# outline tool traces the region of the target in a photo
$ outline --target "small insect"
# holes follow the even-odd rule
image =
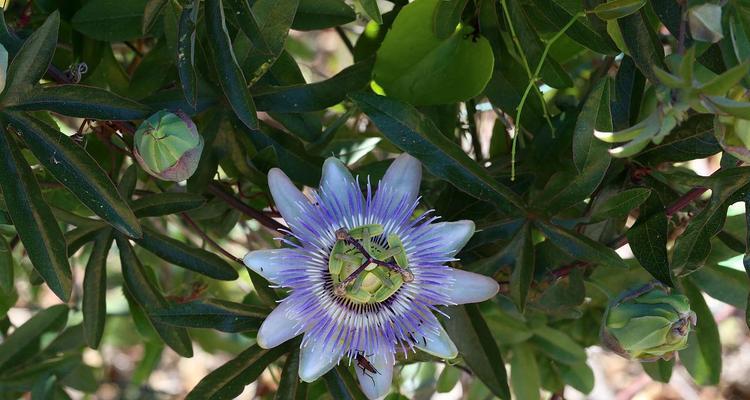
[[[355,358],[357,362],[357,367],[362,369],[362,373],[367,376],[371,379],[375,386],[374,378],[368,373],[381,374],[370,362],[366,357],[364,353],[360,351],[356,354]],[[368,355],[371,356],[373,355]]]

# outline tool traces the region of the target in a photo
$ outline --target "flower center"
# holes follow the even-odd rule
[[[337,296],[346,298],[356,303],[379,303],[386,300],[398,290],[403,284],[413,281],[414,275],[409,271],[407,256],[400,239],[393,233],[384,238],[384,227],[378,224],[361,225],[351,230],[339,229],[336,233],[337,240],[331,251],[328,266],[334,286],[334,292]]]

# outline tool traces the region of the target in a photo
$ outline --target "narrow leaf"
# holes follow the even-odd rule
[[[43,310],[39,312],[18,328],[0,344],[0,367],[4,371],[12,370],[11,366],[11,362],[19,362],[18,356],[22,355],[29,350],[29,346],[33,346],[38,343],[41,335],[48,332],[57,331],[63,328],[67,320],[69,308],[63,304],[59,304]]]
[[[656,34],[648,21],[646,14],[643,9],[637,12],[617,20],[617,22],[622,33],[622,37],[636,65],[647,78],[653,83],[659,81],[654,72],[652,67],[655,66],[667,71],[664,61],[664,53],[663,48]]]
[[[0,127],[0,181],[5,203],[21,240],[35,269],[47,283],[52,291],[62,300],[67,301],[72,290],[71,273],[67,257],[65,238],[42,194],[35,177],[16,144],[6,131],[4,125]]]
[[[528,291],[531,286],[533,280],[535,263],[534,244],[531,233],[531,228],[527,223],[517,234],[513,244],[510,247],[516,251],[515,265],[511,277],[511,297],[519,309],[523,311],[525,307]]]
[[[404,151],[421,160],[431,173],[451,183],[459,189],[476,198],[490,202],[500,209],[506,212],[516,209],[524,210],[524,204],[520,197],[508,188],[502,185],[483,168],[473,160],[456,144],[442,134],[432,121],[427,118],[410,105],[402,102],[373,94],[360,92],[350,96],[380,129],[383,135]]]
[[[98,348],[103,332],[106,319],[106,275],[107,257],[114,238],[111,229],[106,229],[97,235],[91,254],[86,267],[83,284],[82,312],[83,316],[83,332],[88,346],[92,348]]]
[[[690,334],[687,348],[679,352],[680,360],[698,385],[717,385],[719,381],[722,368],[721,345],[718,328],[711,311],[708,307],[700,291],[688,278],[682,281],[683,292],[689,298],[691,310],[697,314],[697,325]]]
[[[640,206],[651,195],[651,190],[647,188],[635,188],[625,190],[605,199],[601,204],[596,205],[592,216],[592,220],[597,221],[604,220],[610,218],[621,218],[626,216],[634,209]]]
[[[197,100],[197,77],[195,69],[195,52],[196,30],[198,7],[195,6],[199,4],[196,0],[191,7],[185,6],[180,15],[178,26],[178,50],[176,63],[181,86],[184,96],[187,102],[194,107]]]
[[[258,129],[258,122],[255,105],[249,91],[247,82],[237,62],[227,30],[222,0],[216,0],[205,3],[205,17],[211,51],[215,60],[214,65],[216,66],[221,87],[237,117],[250,129]]]
[[[119,234],[115,235],[116,240],[120,255],[124,285],[128,292],[138,304],[147,311],[153,309],[164,308],[168,305],[167,301],[160,292],[156,284],[149,279],[150,273],[137,257],[127,238]],[[193,353],[191,341],[185,329],[167,325],[157,321],[151,320],[153,327],[165,343],[183,357],[192,357]]]
[[[367,398],[362,392],[358,384],[347,368],[343,365],[339,365],[328,372],[323,377],[329,392],[335,399],[348,400],[365,400]]]
[[[536,226],[548,239],[563,251],[572,257],[593,263],[624,268],[628,268],[627,264],[610,248],[583,235],[549,223],[537,221]]]
[[[142,197],[132,202],[131,207],[135,214],[139,218],[161,216],[179,213],[196,209],[205,204],[205,198],[200,195],[192,193],[185,193],[169,192],[167,193],[159,193]]]
[[[324,81],[316,83],[272,88],[256,92],[254,98],[259,111],[280,112],[303,112],[324,110],[343,101],[348,93],[364,88],[370,82],[374,59],[370,58],[348,67],[332,77]]]
[[[245,387],[256,379],[265,369],[271,363],[288,350],[288,345],[281,345],[269,350],[262,349],[258,346],[254,345],[241,353],[236,357],[213,371],[201,380],[191,392],[187,395],[186,400],[208,400],[231,399],[241,394]]]
[[[673,286],[673,284],[667,251],[668,231],[668,221],[663,205],[656,192],[652,192],[641,208],[638,219],[631,229],[627,231],[627,236],[631,249],[639,262],[652,276],[668,286]]]
[[[238,274],[234,268],[217,255],[162,235],[155,231],[149,228],[145,228],[143,232],[143,238],[135,240],[139,245],[150,252],[167,261],[179,266],[219,280],[234,280],[238,278]]]
[[[149,109],[145,106],[101,88],[77,84],[40,87],[35,88],[28,94],[21,97],[16,104],[11,104],[10,109],[30,111],[50,111],[69,116],[92,119],[109,120],[129,120],[146,118],[149,114]]]
[[[307,397],[307,383],[298,379],[298,373],[300,358],[300,349],[297,345],[288,355],[282,371],[279,387],[274,398],[276,400],[305,400]]]
[[[615,0],[597,5],[592,11],[600,18],[607,20],[621,18],[627,16],[636,12],[642,8],[646,4],[646,0]]]
[[[55,10],[46,20],[25,42],[9,66],[5,90],[2,97],[4,103],[9,96],[22,95],[38,82],[44,76],[51,61],[56,47],[60,18],[59,12]]]
[[[27,145],[44,167],[59,181],[64,185],[92,211],[120,231],[132,237],[140,237],[141,233],[140,226],[134,214],[117,190],[107,174],[87,152],[66,135],[33,117],[13,112],[5,113],[13,126],[18,129]]]
[[[468,304],[463,306],[449,307],[444,310],[449,317],[444,322],[444,326],[468,365],[481,381],[498,397],[509,400],[511,398],[504,364],[502,360],[502,356],[481,313],[475,304]]]
[[[208,328],[230,333],[237,332],[257,331],[269,312],[266,308],[239,303],[235,303],[216,299],[203,299],[185,303],[169,304],[166,308],[151,310],[150,315],[158,320],[171,325],[194,328]]]

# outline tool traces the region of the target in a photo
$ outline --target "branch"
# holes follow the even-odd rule
[[[203,239],[210,244],[225,256],[230,259],[240,264],[244,265],[243,260],[235,256],[226,250],[220,245],[208,236],[186,213],[180,213],[181,218]]]
[[[224,201],[231,207],[256,220],[263,225],[272,230],[277,231],[281,229],[287,229],[287,227],[266,215],[261,211],[254,209],[237,198],[233,195],[225,192],[217,183],[213,182],[208,185],[208,191]]]

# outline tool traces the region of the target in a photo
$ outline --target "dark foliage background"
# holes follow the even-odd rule
[[[265,173],[279,166],[299,185],[317,187],[323,158],[335,154],[358,173],[380,179],[393,154],[408,152],[424,163],[423,206],[448,220],[473,219],[480,228],[455,266],[495,277],[503,289],[493,301],[448,309],[444,324],[459,348],[460,358],[447,363],[422,354],[403,360],[391,399],[449,391],[461,384],[466,398],[562,396],[566,386],[587,394],[595,384],[585,349],[599,344],[599,325],[608,300],[629,287],[656,279],[689,297],[699,323],[679,359],[643,365],[652,379],[668,382],[675,363],[683,365],[697,385],[716,385],[722,370],[720,334],[702,293],[745,312],[749,287],[742,260],[748,244],[744,207],[750,186],[747,131],[750,109],[747,100],[750,8],[744,1],[601,0],[417,0],[423,10],[396,20],[408,2],[364,0],[7,0],[0,27],[0,42],[8,52],[6,82],[0,100],[0,398],[63,398],[89,396],[136,398],[169,397],[149,386],[150,379],[173,380],[177,356],[204,359],[213,371],[170,395],[192,399],[235,397],[251,384],[260,398],[362,398],[350,367],[343,364],[312,385],[296,379],[297,342],[262,351],[253,341],[261,321],[285,294],[242,266],[238,257],[248,250],[274,246],[282,223],[269,196]],[[196,173],[184,183],[165,182],[148,174],[132,159],[133,134],[141,121],[162,108],[191,116],[205,142]]]

